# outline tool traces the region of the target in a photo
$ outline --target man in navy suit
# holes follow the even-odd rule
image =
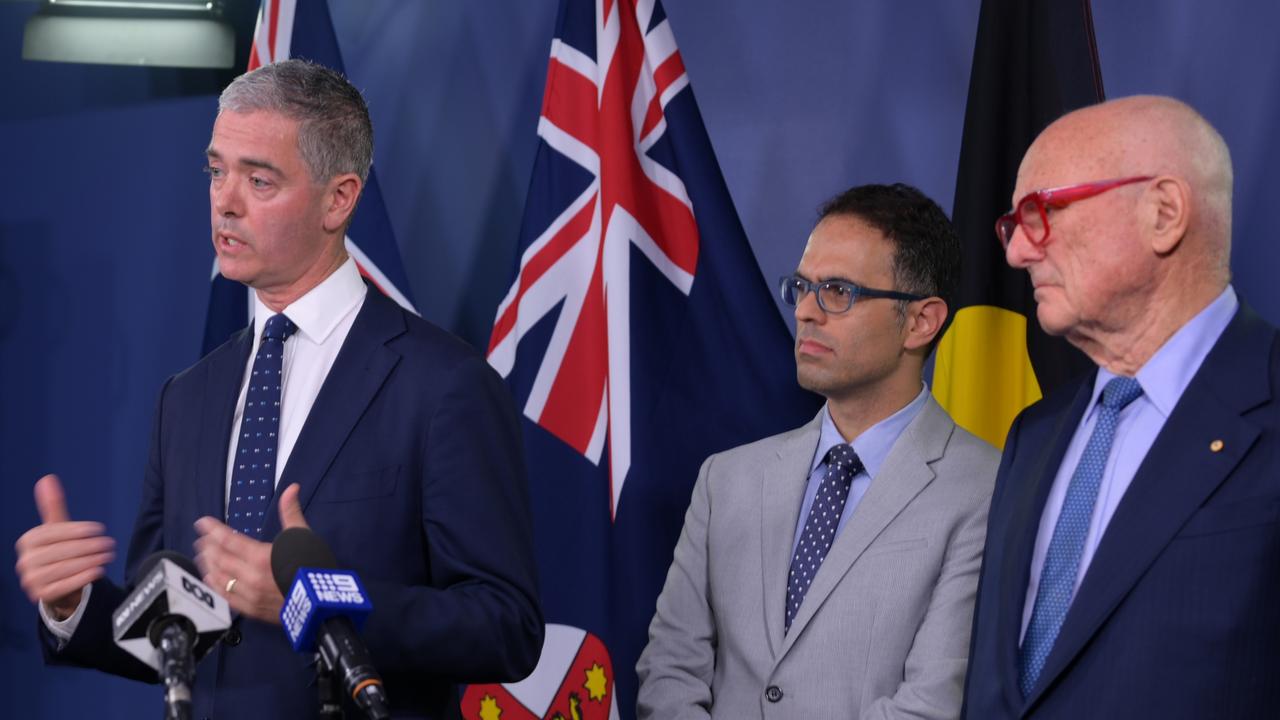
[[[1271,718],[1280,712],[1280,402],[1280,344],[1277,331],[1240,301],[1230,284],[1232,167],[1221,136],[1194,110],[1171,98],[1133,97],[1082,109],[1051,124],[1030,147],[1019,170],[1013,210],[996,224],[1010,264],[1027,270],[1036,295],[1038,320],[1049,333],[1062,335],[1096,362],[1098,370],[1025,410],[1010,429],[993,497],[972,642],[964,715],[975,720],[1014,718]]]
[[[143,559],[162,548],[195,555],[206,583],[225,596],[238,618],[218,648],[200,664],[193,692],[197,718],[304,718],[318,714],[310,658],[292,653],[277,617],[284,601],[271,576],[269,540],[284,526],[308,524],[332,547],[340,566],[360,573],[375,608],[362,632],[398,717],[457,717],[456,683],[515,681],[530,673],[540,652],[543,623],[537,599],[528,498],[517,415],[504,385],[479,354],[452,336],[401,308],[362,280],[343,240],[372,162],[372,128],[363,98],[340,74],[292,59],[241,76],[223,92],[208,151],[212,235],[221,273],[254,289],[254,324],[165,384],[160,395],[139,515],[128,552],[127,575],[132,579]],[[102,573],[114,547],[100,523],[70,521],[58,480],[46,475],[34,488],[42,523],[19,539],[17,568],[23,588],[40,607],[42,639],[49,662],[90,666],[154,683],[156,674],[114,646],[109,617],[125,593]]]

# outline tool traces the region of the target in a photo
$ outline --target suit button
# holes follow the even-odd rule
[[[232,627],[223,637],[223,642],[227,645],[233,647],[238,646],[242,640],[242,635],[238,628]]]
[[[772,703],[777,703],[783,698],[784,692],[777,686],[769,686],[765,692],[765,699]]]

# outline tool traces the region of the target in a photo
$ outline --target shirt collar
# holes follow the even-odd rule
[[[281,311],[299,328],[298,332],[317,344],[323,343],[347,314],[362,301],[367,291],[353,257],[348,257],[344,263],[320,283]],[[266,322],[275,312],[266,306],[254,292],[254,328],[255,338],[259,338]]]
[[[929,392],[927,384],[922,384],[922,390],[912,401],[898,411],[867,429],[850,443],[866,469],[867,474],[874,479],[896,441],[927,401]],[[823,462],[831,448],[846,441],[836,427],[828,405],[823,407],[821,430],[817,451],[811,465],[810,474]]]
[[[1170,337],[1136,373],[1144,395],[1162,416],[1167,419],[1207,355],[1229,324],[1239,307],[1238,297],[1229,284],[1219,296]],[[1099,367],[1089,407],[1093,408],[1105,385],[1117,375]]]

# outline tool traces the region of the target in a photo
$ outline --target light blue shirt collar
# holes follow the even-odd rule
[[[866,469],[867,474],[874,479],[887,456],[902,433],[923,407],[929,395],[928,386],[922,383],[922,390],[912,401],[898,411],[867,429],[852,441],[851,445]],[[818,468],[831,448],[846,441],[837,428],[831,415],[828,403],[823,409],[820,439],[810,469],[810,475]]]
[[[1208,354],[1237,312],[1239,301],[1233,288],[1229,284],[1219,296],[1170,337],[1138,371],[1136,375],[1146,397],[1163,418],[1167,419]],[[1118,375],[1099,367],[1089,407],[1092,412],[1105,385]]]

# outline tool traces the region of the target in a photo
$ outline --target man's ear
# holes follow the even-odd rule
[[[909,303],[906,325],[907,335],[903,346],[909,350],[928,347],[941,330],[947,319],[949,310],[945,301],[937,297],[931,297]]]
[[[1150,228],[1152,232],[1152,251],[1162,256],[1172,253],[1178,246],[1185,235],[1190,222],[1191,194],[1189,184],[1180,178],[1169,176],[1163,176],[1156,179],[1148,189],[1146,199],[1148,211],[1146,215],[1150,220]]]
[[[363,187],[363,183],[355,173],[345,173],[336,176],[327,183],[323,223],[324,230],[328,232],[338,232],[349,222]]]

